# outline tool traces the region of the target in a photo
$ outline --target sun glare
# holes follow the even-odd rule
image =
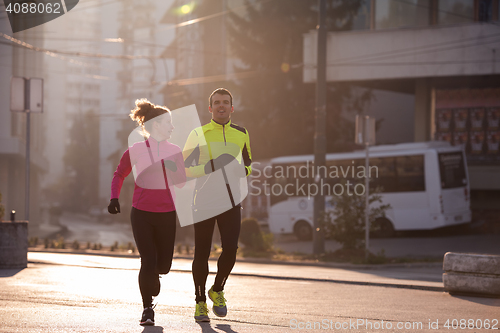
[[[181,8],[181,13],[184,14],[188,14],[191,10],[191,6],[190,6],[186,4],[187,5],[183,5]]]

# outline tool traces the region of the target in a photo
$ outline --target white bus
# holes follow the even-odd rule
[[[471,222],[470,201],[468,175],[463,147],[453,146],[446,142],[433,141],[431,142],[375,146],[369,149],[370,190],[380,186],[383,190],[381,194],[383,204],[390,204],[391,208],[386,211],[386,216],[378,218],[374,221],[378,227],[380,237],[391,237],[395,231],[418,230],[428,230],[453,225]],[[312,155],[273,158],[270,163],[272,168],[268,190],[268,222],[270,231],[275,234],[293,233],[301,240],[312,239],[314,193],[306,193],[315,176]],[[363,174],[358,174],[359,170],[364,170],[365,160],[365,150],[356,152],[327,154],[326,159],[326,177],[323,186],[327,210],[332,208],[330,204],[333,195],[338,195],[342,192],[341,180],[364,184]],[[350,191],[359,195],[364,187],[356,189],[352,185]]]

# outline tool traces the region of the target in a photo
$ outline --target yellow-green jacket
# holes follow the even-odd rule
[[[193,178],[197,178],[205,175],[204,167],[207,162],[218,157],[223,154],[229,154],[235,157],[239,162],[244,164],[247,176],[252,172],[251,166],[252,158],[248,131],[243,127],[234,124],[230,121],[223,125],[219,124],[212,119],[211,122],[193,130],[190,134],[186,142],[183,152],[187,176]]]

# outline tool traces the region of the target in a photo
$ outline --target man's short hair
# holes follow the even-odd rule
[[[233,98],[231,93],[227,89],[223,88],[219,88],[215,90],[211,93],[211,94],[209,98],[209,106],[212,107],[212,98],[214,94],[226,95],[230,96],[230,102],[232,107],[233,103]]]

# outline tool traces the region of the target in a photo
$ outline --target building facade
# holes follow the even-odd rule
[[[498,121],[500,109],[500,43],[499,0],[412,0],[408,1],[388,0],[372,0],[364,3],[353,23],[352,30],[340,32],[329,32],[327,38],[327,81],[345,83],[376,89],[411,94],[415,96],[413,121],[414,141],[445,140],[452,144],[465,146],[468,162],[473,204],[482,205],[475,197],[497,198],[500,190],[500,160],[498,140],[500,136]],[[316,82],[316,55],[317,35],[314,30],[304,36],[304,82]]]
[[[12,77],[43,78],[43,58],[39,53],[31,51],[15,42],[21,40],[31,44],[40,46],[44,42],[41,35],[42,27],[38,27],[35,33],[29,30],[13,33],[12,32],[3,2],[0,6],[0,31],[2,35],[0,39],[0,98],[2,102],[0,106],[0,192],[2,196],[2,203],[5,207],[6,215],[3,219],[8,219],[11,211],[15,211],[17,220],[27,220],[25,183],[26,167],[27,114],[23,112],[10,112],[10,86]],[[30,118],[30,197],[29,210],[30,228],[35,225],[40,216],[40,198],[38,194],[40,190],[40,180],[47,171],[47,160],[42,151],[44,144],[44,113],[31,113]],[[14,38],[12,41],[5,37]]]

